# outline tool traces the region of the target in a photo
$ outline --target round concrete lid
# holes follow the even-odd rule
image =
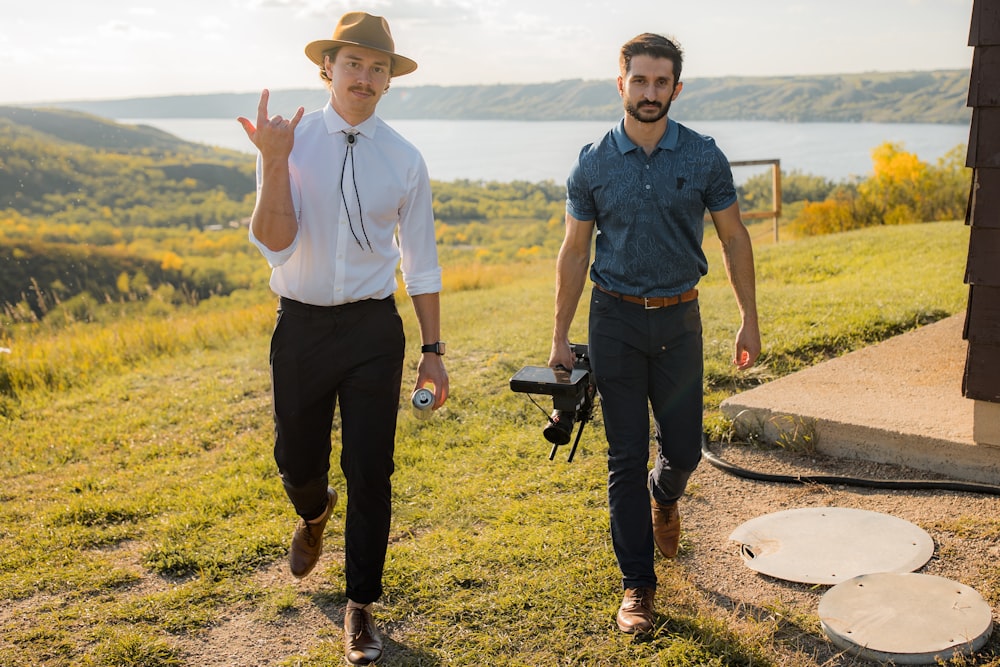
[[[967,586],[938,576],[910,573],[877,573],[860,576],[832,587],[819,601],[819,615],[824,632],[836,646],[866,659],[897,664],[936,664],[936,660],[948,660],[958,654],[969,654],[981,648],[987,641],[992,629],[991,608],[975,590]]]
[[[733,531],[729,539],[740,543],[740,552],[749,568],[764,574],[785,580],[805,583],[834,585],[860,575],[881,572],[910,572],[924,565],[934,553],[934,543],[928,533],[910,522],[883,513],[849,508],[820,507],[789,510],[766,515],[746,522]]]

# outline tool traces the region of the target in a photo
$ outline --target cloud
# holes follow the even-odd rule
[[[25,48],[21,48],[13,45],[4,36],[0,36],[0,62],[6,66],[13,67],[32,64],[37,61],[37,53]]]
[[[455,24],[479,19],[479,8],[493,3],[490,2],[473,2],[469,0],[370,0],[366,2],[357,2],[353,0],[237,0],[236,4],[241,6],[245,9],[257,11],[268,10],[282,10],[289,11],[297,18],[328,18],[341,15],[349,11],[362,11],[387,17],[392,23],[405,22],[416,24],[423,24],[431,22],[445,22]]]
[[[576,78],[611,79],[617,74],[617,50],[624,41],[645,30],[677,36],[689,55],[689,77],[736,75],[774,75],[966,67],[972,53],[967,44],[972,0],[841,0],[834,13],[809,0],[773,0],[755,4],[740,0],[706,0],[702,3],[647,2],[638,12],[616,0],[191,0],[82,3],[77,0],[21,1],[0,22],[0,71],[5,74],[0,100],[76,99],[171,93],[316,86],[315,73],[302,54],[303,44],[329,34],[337,18],[346,11],[363,10],[388,18],[399,51],[421,64],[402,86],[490,83],[532,83]],[[252,67],[234,69],[230,63],[233,50],[249,48],[266,55]],[[907,20],[894,31],[884,32],[902,16]]]
[[[170,39],[170,34],[167,32],[147,29],[123,20],[113,20],[97,27],[97,35],[104,38],[117,39],[129,42],[140,42],[157,41]]]
[[[442,23],[447,24],[458,24],[481,23],[481,12],[491,3],[485,2],[477,4],[460,0],[435,0],[422,2],[413,0],[383,0],[377,3],[379,12],[392,20],[414,24]]]
[[[249,0],[245,2],[245,7],[252,10],[257,9],[289,9],[300,10],[308,8],[311,3],[306,0]]]
[[[199,19],[198,24],[198,28],[201,32],[203,39],[213,41],[222,41],[228,38],[231,33],[231,24],[215,16],[209,16]]]

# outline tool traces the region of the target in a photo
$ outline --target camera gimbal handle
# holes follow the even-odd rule
[[[568,457],[569,463],[573,460],[586,422],[591,419],[597,391],[595,379],[590,370],[588,344],[570,344],[574,357],[574,366],[570,370],[561,366],[555,368],[536,366],[527,366],[518,371],[510,380],[510,388],[516,392],[552,395],[554,411],[549,417],[544,435],[553,445],[548,459],[553,460],[559,447],[569,443],[575,420],[580,424]],[[565,424],[560,417],[566,417]]]

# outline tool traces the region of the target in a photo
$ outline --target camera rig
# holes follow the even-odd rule
[[[588,344],[570,344],[576,360],[572,369],[537,366],[527,366],[518,371],[510,380],[511,391],[532,394],[552,395],[553,409],[550,414],[531,398],[547,417],[547,422],[543,430],[543,437],[553,445],[548,459],[553,460],[559,447],[569,443],[574,425],[579,424],[567,461],[572,461],[585,425],[592,417],[596,392],[596,385],[589,365]]]

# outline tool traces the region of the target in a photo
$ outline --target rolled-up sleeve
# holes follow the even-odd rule
[[[425,162],[421,158],[411,172],[410,194],[399,212],[399,239],[401,259],[400,268],[406,291],[409,296],[440,292],[442,288],[442,273],[438,259],[430,182]]]
[[[287,262],[294,252],[298,244],[299,236],[297,233],[290,245],[282,250],[276,251],[270,249],[259,240],[253,233],[252,223],[249,227],[249,241],[256,246],[267,261],[270,267],[274,268]],[[297,220],[300,219],[300,197],[295,178],[290,175],[293,204]],[[259,200],[263,174],[261,157],[258,153],[256,170],[257,194]]]
[[[279,251],[273,251],[263,244],[254,234],[251,225],[249,233],[249,240],[256,246],[267,261],[270,267],[273,268],[283,265],[291,257],[298,245],[298,234],[288,247]]]

